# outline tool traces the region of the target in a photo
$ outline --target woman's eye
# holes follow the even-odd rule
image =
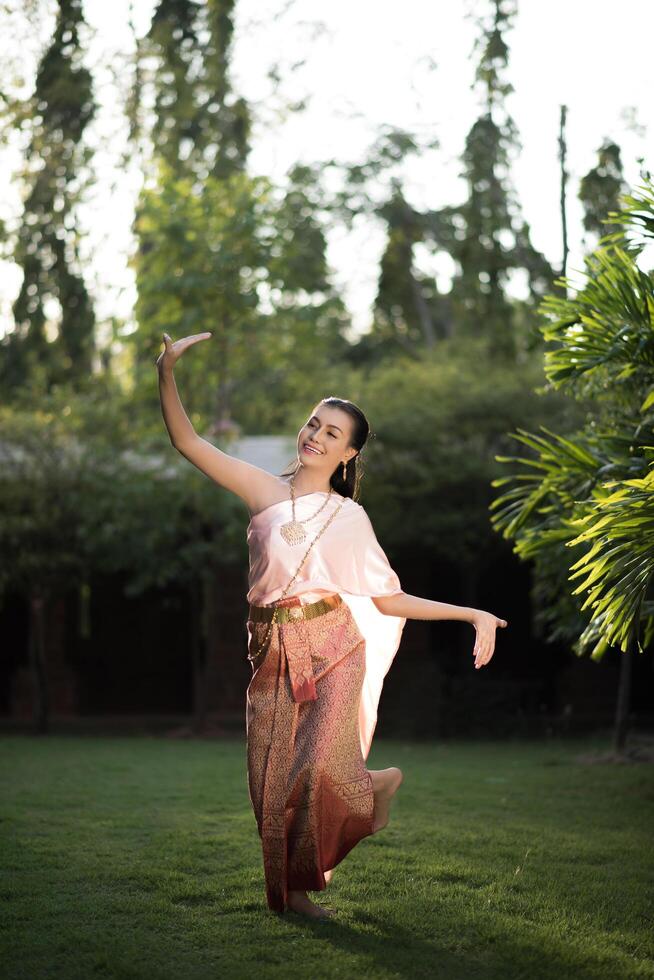
[[[311,422],[309,422],[308,424],[307,422],[307,427],[312,429],[315,428],[315,423]],[[327,433],[334,438],[337,438],[336,434],[332,432]]]

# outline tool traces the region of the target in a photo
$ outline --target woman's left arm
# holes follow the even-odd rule
[[[471,623],[475,628],[477,636],[473,652],[475,659],[475,667],[481,667],[491,659],[494,649],[496,627],[507,627],[507,621],[483,610],[446,603],[400,592],[392,595],[372,597],[372,601],[382,614],[411,619],[440,620],[457,620]]]

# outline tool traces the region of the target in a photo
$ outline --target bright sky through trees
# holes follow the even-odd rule
[[[421,209],[459,202],[464,193],[459,160],[466,134],[480,108],[471,87],[475,61],[471,54],[477,29],[464,13],[476,4],[406,0],[401,6],[382,0],[332,1],[238,0],[232,76],[234,90],[258,105],[262,117],[254,131],[250,170],[280,180],[293,162],[333,157],[352,163],[362,157],[381,125],[404,127],[425,138],[439,138],[440,148],[405,166],[405,192],[409,201]],[[570,239],[569,276],[582,267],[581,210],[576,198],[579,179],[596,163],[596,152],[605,136],[621,145],[626,179],[633,188],[639,181],[637,157],[645,157],[645,167],[654,168],[654,62],[651,57],[654,10],[650,0],[596,0],[591,4],[561,0],[521,0],[514,29],[506,34],[510,55],[509,78],[515,90],[507,102],[524,146],[512,169],[514,185],[535,246],[558,268],[561,260],[558,146],[559,104],[568,104],[568,222]],[[126,171],[118,158],[127,134],[118,103],[130,81],[124,58],[130,53],[129,0],[86,0],[85,18],[92,29],[87,64],[94,69],[100,113],[93,127],[99,183],[81,218],[87,230],[83,271],[96,299],[101,342],[102,321],[115,316],[129,319],[134,301],[133,276],[127,268],[133,202],[141,180],[138,170]],[[367,329],[383,241],[382,229],[363,221],[351,233],[337,228],[329,236],[329,258],[358,330]],[[0,334],[9,329],[11,306],[20,284],[20,271],[4,262],[0,295]],[[51,19],[39,24],[40,37],[28,36],[20,53],[20,71],[31,85],[35,61],[52,28]],[[0,152],[0,170],[5,188],[20,159],[17,146]],[[147,31],[154,0],[137,0],[133,17],[138,35]],[[435,270],[441,289],[447,286],[450,269],[423,252],[416,256],[421,268]],[[0,218],[17,215],[21,199],[16,184],[0,204]],[[308,100],[306,112],[283,118],[279,111],[284,101]],[[277,63],[280,80],[277,92],[266,72]],[[514,282],[514,291],[521,296],[521,283]]]

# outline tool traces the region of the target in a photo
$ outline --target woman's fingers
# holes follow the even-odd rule
[[[478,648],[480,649],[475,648],[475,668],[478,668],[482,666],[490,660],[492,656],[494,648],[494,644],[484,644]]]
[[[182,338],[175,342],[178,345],[188,346],[199,341],[207,338],[213,335],[209,332],[205,332],[199,334],[193,335],[189,335]]]
[[[200,334],[187,336],[177,341],[173,341],[169,334],[163,332],[164,351],[159,357],[156,362],[158,365],[164,354],[170,355],[176,361],[188,347],[197,342],[207,339],[212,336],[211,332],[205,332]]]
[[[479,633],[473,651],[475,658],[475,667],[477,668],[488,663],[493,655],[495,646],[495,628],[483,628]]]
[[[478,611],[474,620],[474,624],[477,635],[473,652],[476,668],[480,667],[489,662],[494,653],[496,628],[508,626],[508,622],[489,613]]]
[[[493,653],[494,647],[492,647],[488,650],[484,649],[479,652],[476,657],[475,662],[475,668],[478,668],[486,664],[491,658]]]
[[[198,342],[209,338],[212,334],[207,332],[202,334],[187,336],[175,342],[175,351],[180,355],[189,347]]]
[[[493,636],[479,641],[474,650],[475,658],[475,667],[481,666],[487,663],[493,655],[495,645]]]

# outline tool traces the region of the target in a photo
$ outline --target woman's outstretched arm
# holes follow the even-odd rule
[[[472,623],[474,614],[479,611],[473,608],[446,603],[408,594],[404,592],[389,595],[373,597],[373,601],[379,610],[386,615],[390,615],[412,619],[439,620],[458,620]]]
[[[473,652],[475,659],[475,667],[483,666],[491,659],[494,649],[496,627],[507,627],[507,621],[483,610],[451,604],[399,592],[391,595],[373,597],[373,602],[382,614],[413,619],[436,620],[456,620],[468,622],[475,627],[477,636]]]
[[[159,374],[159,392],[162,415],[173,447],[182,452],[182,447],[198,437],[183,407],[177,388],[172,364],[160,365],[158,360]]]
[[[187,337],[174,342],[167,334],[163,335],[165,348],[156,361],[159,374],[159,391],[162,414],[173,447],[217,484],[239,496],[253,513],[264,508],[280,493],[280,482],[275,476],[256,466],[225,453],[197,434],[182,405],[173,373],[176,362],[186,349],[197,342],[208,338],[212,335],[208,332]]]

